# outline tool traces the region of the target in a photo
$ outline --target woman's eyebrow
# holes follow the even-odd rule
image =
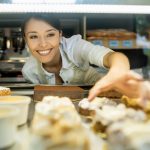
[[[46,30],[46,32],[52,31],[56,31],[56,29],[48,29],[50,30]]]
[[[28,32],[27,33],[27,34],[38,33],[35,31],[30,31]],[[46,30],[46,32],[55,31],[57,30],[55,29],[48,29],[50,30]]]
[[[34,33],[38,33],[35,31],[31,31],[27,32],[27,34]]]

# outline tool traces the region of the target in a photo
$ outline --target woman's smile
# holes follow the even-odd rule
[[[39,55],[40,54],[41,56],[45,56],[51,53],[52,49],[51,47],[51,49],[43,50],[39,50],[37,51]]]

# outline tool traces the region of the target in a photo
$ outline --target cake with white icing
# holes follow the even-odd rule
[[[65,97],[49,96],[45,96],[42,101],[36,104],[35,108],[35,112],[31,127],[32,131],[32,133],[38,137],[46,144],[43,145],[46,145],[46,149],[50,149],[69,150],[88,150],[88,142],[89,144],[88,138],[82,124],[81,119],[76,110],[73,104],[69,98]]]
[[[95,99],[90,102],[87,98],[82,99],[79,103],[78,105],[79,109],[79,112],[81,115],[90,116],[94,113],[95,113],[96,109],[101,109],[101,107],[103,107],[105,105],[111,105],[116,106],[117,104],[116,102],[109,99],[105,97],[101,97],[100,99],[100,97],[96,97]]]
[[[109,150],[149,150],[150,148],[150,122],[136,122],[133,120],[129,120],[122,122],[118,122],[111,125],[107,130],[108,140],[109,146]]]
[[[131,108],[127,108],[124,104],[118,104],[117,106],[113,106],[107,105],[103,106],[101,109],[97,109],[94,115],[93,116],[93,124],[94,130],[106,131],[104,130],[110,125],[114,123],[126,120],[143,121],[147,119],[146,115],[143,111],[139,110],[135,110]]]

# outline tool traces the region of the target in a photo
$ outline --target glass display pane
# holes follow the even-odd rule
[[[0,0],[0,3],[41,3],[46,4],[46,3],[50,4],[51,3],[66,4],[114,4],[133,5],[137,4],[135,5],[150,5],[150,0],[106,0],[108,1],[104,0]]]

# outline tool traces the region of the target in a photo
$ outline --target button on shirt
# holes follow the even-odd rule
[[[113,51],[110,49],[102,46],[94,45],[91,43],[82,39],[81,40],[81,35],[75,35],[69,38],[62,37],[59,49],[60,49],[60,53],[62,58],[62,67],[59,74],[62,79],[64,83],[79,84],[92,84],[94,83],[102,77],[102,74],[98,72],[95,68],[91,67],[90,64],[93,64],[100,67],[104,67],[103,64],[103,59],[106,54]],[[48,72],[43,68],[41,63],[32,56],[30,56],[30,57],[23,67],[22,72],[24,77],[28,82],[36,84],[55,84],[55,74],[53,73]]]

